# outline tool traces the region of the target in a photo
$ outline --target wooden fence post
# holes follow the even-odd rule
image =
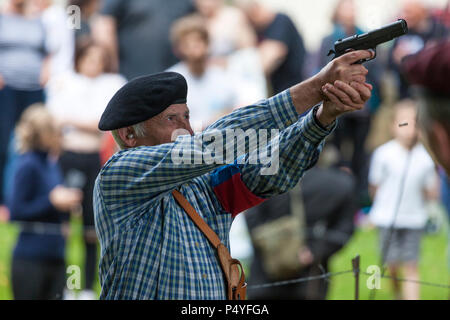
[[[359,286],[360,268],[360,256],[358,255],[353,259],[352,260],[352,264],[353,272],[355,279],[355,300],[359,300]]]

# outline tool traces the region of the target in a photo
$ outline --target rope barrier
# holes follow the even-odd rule
[[[398,281],[403,282],[409,282],[414,283],[425,286],[437,287],[441,288],[450,289],[450,285],[447,285],[429,282],[417,280],[407,279],[394,277],[387,275],[380,275],[380,278],[384,278]],[[363,272],[362,274],[369,276],[373,276],[373,274]]]
[[[323,279],[327,281],[332,277],[347,274],[354,273],[355,271],[354,269],[345,271],[323,273],[322,275],[307,277],[298,278],[290,280],[280,281],[269,283],[253,285],[248,286],[247,290],[255,290],[265,288],[288,285],[305,282]],[[398,278],[387,275],[380,275],[379,277],[381,278],[394,280],[402,282],[409,282],[418,284],[424,286],[428,286],[446,289],[450,289],[450,285],[447,285],[439,283],[434,283],[425,281],[415,280],[410,279]],[[366,276],[373,276],[373,274],[365,272],[359,273]]]
[[[343,271],[339,272],[331,273],[330,272],[322,275],[300,278],[289,280],[263,284],[256,285],[252,285],[247,287],[247,290],[251,290],[270,287],[280,286],[310,281],[324,279],[328,279],[334,276],[351,273],[353,273],[353,270],[349,270],[347,271]]]

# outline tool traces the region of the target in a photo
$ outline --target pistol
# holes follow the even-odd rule
[[[380,44],[387,42],[408,33],[408,27],[406,21],[403,19],[399,19],[398,21],[394,22],[375,30],[363,34],[350,36],[344,39],[340,39],[334,43],[334,49],[330,50],[328,56],[334,54],[333,60],[334,59],[352,50],[373,50],[375,54],[372,58],[365,59],[355,62],[360,64],[371,60],[376,57],[376,47]]]

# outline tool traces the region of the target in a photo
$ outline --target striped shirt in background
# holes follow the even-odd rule
[[[95,223],[101,246],[100,281],[102,286],[101,299],[226,299],[224,277],[214,249],[205,237],[171,195],[172,190],[178,189],[218,235],[223,243],[229,248],[229,232],[234,216],[274,195],[285,192],[296,185],[305,171],[314,165],[317,160],[325,138],[332,130],[324,130],[317,124],[311,111],[300,120],[288,90],[274,97],[235,111],[214,123],[203,132],[193,137],[187,135],[178,137],[174,143],[141,147],[120,151],[109,160],[99,174],[94,191]],[[279,129],[279,169],[276,175],[261,175],[262,164],[249,164],[250,155],[246,154],[241,161],[226,165],[216,164],[174,164],[172,152],[193,145],[198,137],[215,131],[225,135],[227,130],[234,129],[251,129]],[[203,145],[194,150],[195,157],[210,153]],[[223,142],[225,151],[226,138]]]
[[[0,14],[0,74],[3,78],[6,85],[17,90],[25,90],[29,91],[41,89],[40,81],[40,77],[43,61],[47,54],[45,46],[45,31],[41,19],[30,19],[17,15],[6,15]]]

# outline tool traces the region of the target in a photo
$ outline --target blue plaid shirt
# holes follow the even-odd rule
[[[94,191],[95,224],[101,247],[101,257],[99,269],[102,290],[100,299],[226,299],[226,285],[216,252],[205,237],[171,195],[175,188],[180,191],[225,244],[229,248],[229,233],[233,217],[240,212],[273,195],[284,193],[296,185],[306,170],[315,164],[325,138],[332,130],[325,130],[316,123],[312,111],[300,119],[293,104],[289,89],[274,97],[235,111],[219,120],[196,136],[179,136],[175,142],[154,146],[144,146],[117,152],[103,167],[97,178]],[[273,175],[261,175],[262,164],[250,164],[251,151],[238,161],[226,165],[215,163],[206,164],[174,163],[172,156],[175,149],[195,145],[195,138],[213,132],[225,134],[226,130],[239,128],[244,131],[248,129],[279,129],[279,171]],[[201,146],[193,151],[192,158],[211,151]]]

